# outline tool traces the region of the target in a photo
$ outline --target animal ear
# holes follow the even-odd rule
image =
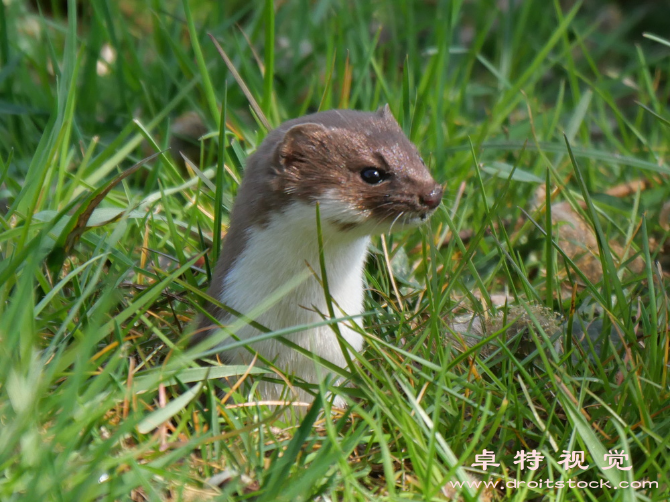
[[[323,125],[315,123],[306,123],[296,125],[287,130],[277,149],[279,163],[284,167],[291,165],[295,160],[302,159],[309,157],[312,152],[322,144],[323,139],[328,135],[328,131]]]
[[[399,126],[398,122],[393,115],[388,103],[379,108],[377,111],[377,115],[385,121],[392,124]]]

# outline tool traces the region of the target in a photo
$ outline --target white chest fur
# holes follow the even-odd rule
[[[256,321],[272,330],[319,322],[328,313],[324,290],[314,274],[308,273],[309,267],[320,277],[319,252],[316,228],[315,207],[296,202],[281,213],[275,215],[264,228],[250,228],[244,252],[236,260],[226,276],[221,302],[247,315],[260,308],[261,313],[254,316]],[[322,231],[326,268],[330,294],[335,304],[335,316],[361,314],[363,307],[363,270],[369,242],[368,237],[345,231],[326,221],[327,211],[322,213]],[[316,368],[317,363],[275,340],[256,342],[253,348],[280,367],[311,383],[316,383],[318,376],[327,374],[324,368]],[[294,333],[287,337],[295,343],[341,367],[345,366],[345,360],[332,327],[323,326]],[[357,352],[364,346],[362,336],[341,322],[339,331]],[[254,356],[242,348],[224,352],[226,359],[232,363],[248,363]],[[286,294],[267,306],[276,293],[299,276],[306,277]],[[261,391],[267,399],[277,399],[281,386],[265,385]],[[259,332],[248,325],[236,332],[239,339],[249,339]]]

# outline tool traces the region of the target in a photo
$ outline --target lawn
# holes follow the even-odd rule
[[[467,500],[662,501],[670,499],[670,202],[670,39],[664,2],[440,0],[314,1],[0,0],[0,501],[232,500],[279,501]],[[443,203],[427,226],[374,239],[366,267],[365,315],[354,320],[366,334],[366,350],[351,367],[338,369],[352,387],[313,386],[285,377],[316,395],[313,407],[257,405],[256,382],[278,376],[260,361],[247,367],[208,365],[187,345],[191,322],[202,309],[245,162],[273,126],[306,113],[335,108],[374,110],[387,103],[437,180],[446,185]],[[329,393],[346,396],[348,409],[331,408]]]

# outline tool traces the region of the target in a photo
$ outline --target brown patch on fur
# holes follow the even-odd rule
[[[413,144],[406,137],[395,120],[383,110],[375,114],[358,112],[335,111],[319,114],[328,117],[328,121],[299,124],[288,130],[276,153],[275,161],[280,165],[275,182],[277,192],[291,195],[306,202],[316,202],[325,192],[337,194],[338,200],[380,221],[393,219],[401,213],[424,214],[433,210],[422,202],[422,198],[432,193],[438,193],[441,197],[442,189],[431,177]],[[361,171],[366,168],[374,168],[385,173],[386,179],[378,184],[368,184],[361,177]]]

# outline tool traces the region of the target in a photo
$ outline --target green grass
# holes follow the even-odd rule
[[[659,224],[660,207],[670,199],[670,43],[659,22],[667,13],[653,1],[629,8],[617,19],[610,2],[511,2],[479,1],[274,2],[119,1],[82,2],[75,17],[76,2],[43,2],[41,15],[22,1],[0,2],[0,501],[197,500],[444,500],[446,482],[473,475],[493,480],[651,481],[658,487],[631,489],[571,488],[508,488],[492,495],[499,500],[609,501],[670,499],[670,431],[668,231]],[[219,399],[228,391],[221,377],[245,374],[271,378],[260,360],[254,368],[198,368],[196,354],[185,350],[189,322],[199,311],[220,244],[219,225],[225,227],[245,161],[272,126],[307,112],[344,106],[371,111],[387,102],[446,190],[444,204],[426,228],[376,239],[368,263],[365,327],[367,350],[348,373],[356,387],[333,390],[348,396],[352,407],[336,415],[324,399],[302,417],[248,405],[250,389],[239,387],[228,406]],[[568,201],[595,231],[606,280],[592,281],[559,242],[550,214],[535,210],[534,193],[544,180],[560,191],[553,201]],[[194,169],[182,169],[179,153],[166,150],[178,116],[191,110],[201,117],[208,132],[190,157]],[[450,336],[450,319],[464,310],[503,316],[481,342],[466,350]],[[570,328],[597,318],[602,336],[582,342],[563,334],[552,341],[542,304]],[[513,463],[516,451],[534,449],[546,456],[538,471],[521,470]],[[564,450],[585,451],[588,469],[565,472],[558,463]],[[604,453],[625,449],[632,470],[605,469]],[[470,466],[484,449],[495,452],[499,465],[484,472]],[[643,179],[646,187],[621,198],[606,194],[609,188]],[[616,242],[643,265],[634,273],[611,250]],[[507,327],[524,312],[530,328],[522,338]],[[215,489],[202,482],[226,469],[232,480]],[[239,74],[238,79],[222,60],[208,33],[217,39]],[[476,489],[463,489],[463,500],[476,500]],[[110,49],[117,57],[105,63],[99,54]],[[323,397],[331,386],[326,381],[314,392]]]

